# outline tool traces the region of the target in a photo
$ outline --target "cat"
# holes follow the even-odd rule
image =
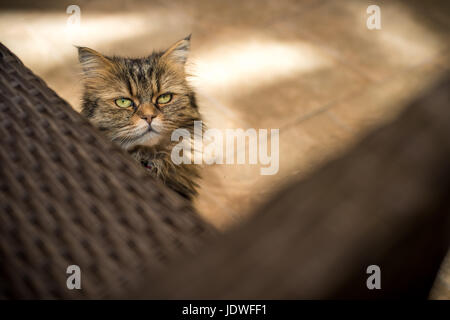
[[[105,133],[107,137],[129,152],[132,157],[146,168],[151,175],[159,179],[182,196],[190,200],[197,194],[199,171],[195,164],[185,164],[175,165],[171,159],[172,148],[179,142],[170,141],[173,130],[180,128],[188,130],[194,137],[194,121],[202,121],[197,105],[195,93],[186,80],[185,64],[189,53],[191,36],[190,35],[162,51],[157,51],[144,58],[109,57],[87,47],[78,47],[78,56],[82,68],[84,93],[82,99],[81,114],[90,120],[92,124]]]

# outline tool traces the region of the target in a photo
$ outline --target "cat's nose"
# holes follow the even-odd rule
[[[152,120],[157,116],[153,114],[149,115],[143,115],[140,117],[149,123],[147,124],[151,124]]]

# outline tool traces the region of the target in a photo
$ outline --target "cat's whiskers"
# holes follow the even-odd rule
[[[148,131],[148,126],[146,127],[138,126],[140,127],[129,127],[129,126],[121,129],[117,131],[112,135],[110,136],[111,140],[112,140],[119,143],[120,145],[125,146],[131,144],[140,138],[146,133],[150,131]]]

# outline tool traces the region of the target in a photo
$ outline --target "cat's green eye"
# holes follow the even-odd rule
[[[120,98],[115,100],[116,105],[122,108],[127,108],[133,105],[133,102],[129,99],[124,98]]]
[[[157,103],[160,104],[165,104],[171,101],[172,99],[172,94],[168,93],[167,93],[160,95],[157,99]]]

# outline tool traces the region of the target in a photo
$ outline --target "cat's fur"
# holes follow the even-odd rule
[[[128,151],[133,157],[147,168],[152,175],[160,179],[167,185],[190,200],[196,193],[198,170],[194,164],[185,164],[175,165],[171,159],[171,153],[173,146],[178,142],[172,142],[170,138],[173,130],[180,128],[187,129],[193,138],[194,132],[194,121],[202,120],[196,103],[195,94],[186,81],[185,64],[190,46],[190,35],[188,37],[179,41],[165,51],[154,52],[146,58],[135,59],[119,57],[108,57],[86,47],[78,47],[79,59],[83,69],[83,78],[84,90],[82,106],[82,114],[101,130],[112,140]],[[173,95],[171,101],[163,106],[158,105],[156,99],[163,93],[169,93]],[[131,99],[135,105],[128,108],[121,108],[116,105],[115,100],[121,98]]]

